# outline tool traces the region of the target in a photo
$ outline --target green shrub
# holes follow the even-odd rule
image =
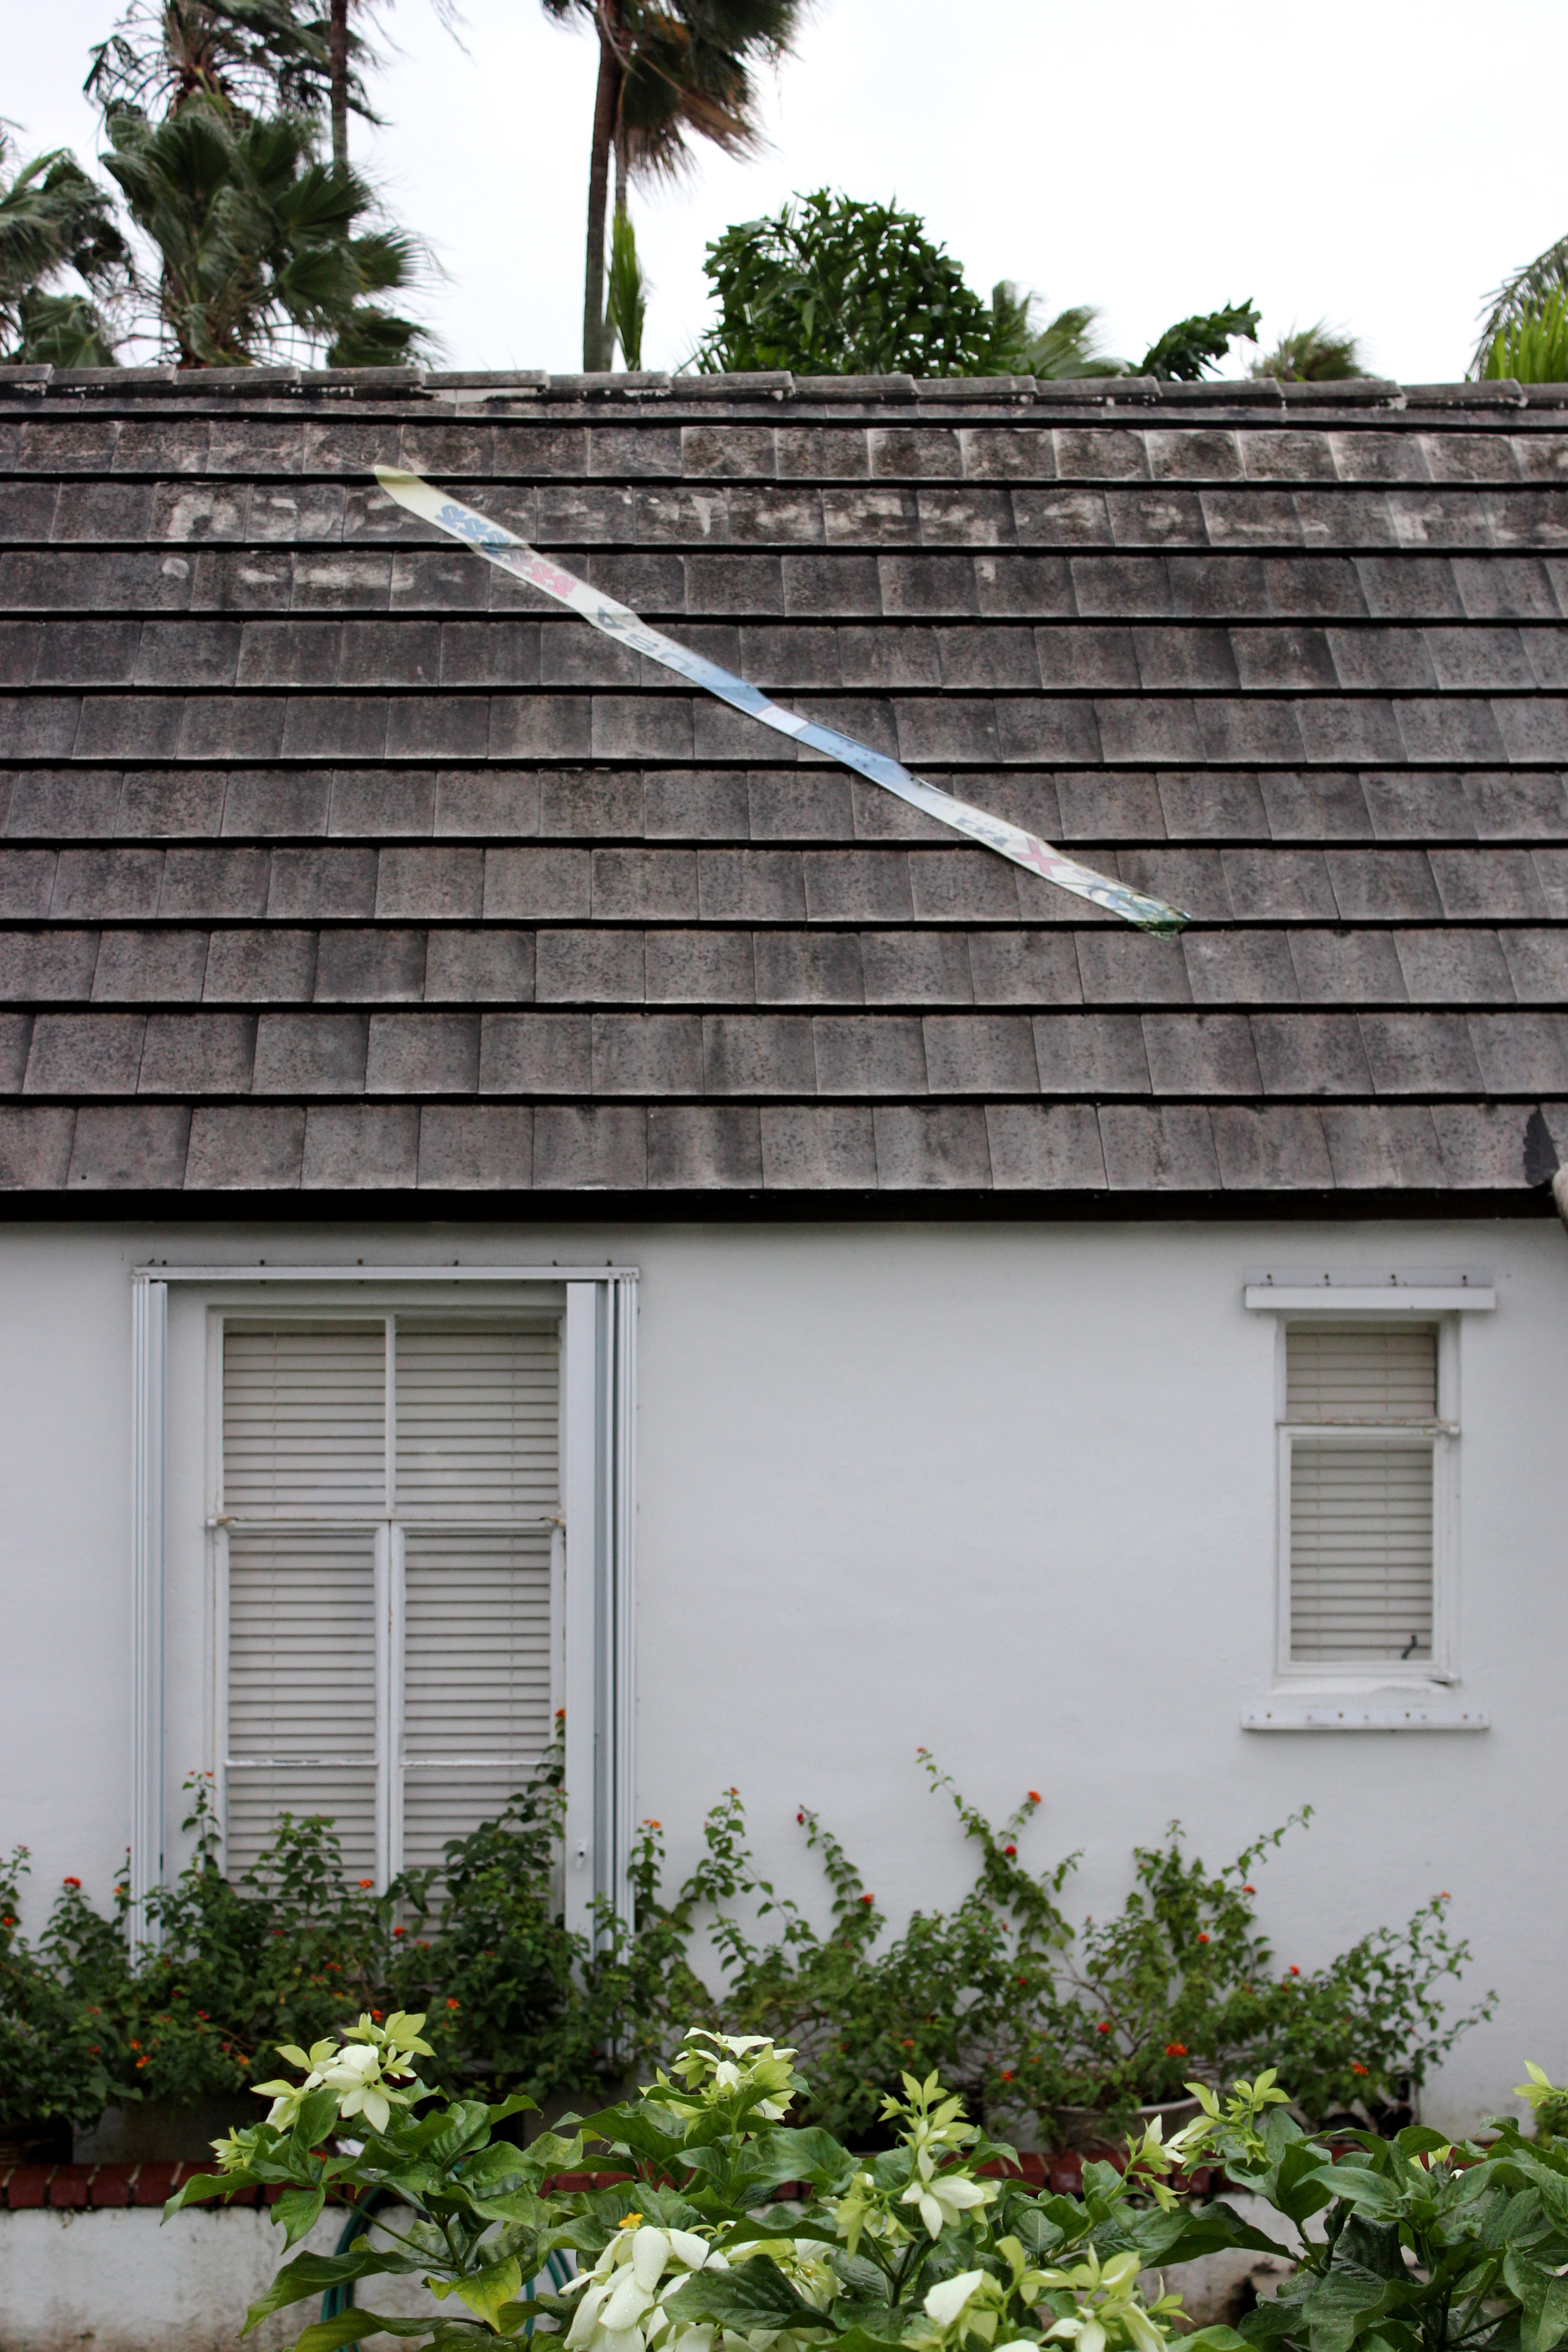
[[[966,1801],[922,1750],[931,1790],[952,1801],[976,1863],[973,1885],[951,1910],[920,1910],[895,1934],[838,1841],[808,1808],[796,1816],[827,1885],[821,1927],[759,1871],[738,1792],[729,1791],[707,1816],[698,1864],[666,1897],[662,1830],[646,1823],[634,1853],[631,1921],[601,1911],[594,1946],[567,1930],[555,1903],[564,1834],[559,1749],[497,1819],[448,1844],[441,1869],[409,1872],[384,1895],[346,1883],[331,1822],[284,1817],[267,1853],[234,1883],[221,1873],[209,1784],[195,1782],[193,1860],[153,1906],[158,1941],[132,1956],[124,1937],[124,1899],[105,1917],[68,1880],[35,1953],[0,1927],[0,2117],[89,2120],[104,2102],[153,2098],[184,2104],[242,2093],[284,2041],[308,2049],[354,2014],[426,2013],[437,2081],[467,2097],[541,2099],[651,2074],[691,2016],[798,2047],[811,2073],[809,2122],[864,2147],[879,2138],[885,2098],[905,2073],[940,2072],[985,2120],[1045,2147],[1091,2142],[1122,2127],[1140,2104],[1178,2098],[1193,2075],[1215,2084],[1269,2063],[1285,2070],[1306,2117],[1388,2118],[1492,2001],[1450,2020],[1440,1999],[1470,1956],[1447,1932],[1438,1895],[1401,1929],[1377,1928],[1322,1969],[1280,1968],[1257,1924],[1253,1874],[1292,1822],[1212,1873],[1172,1827],[1164,1844],[1135,1850],[1135,1885],[1120,1912],[1074,1929],[1063,1906],[1076,1856],[1034,1871],[1020,1852],[1041,1800],[1033,1790],[1000,1828]],[[5,1885],[5,1917],[16,1920],[16,1885]]]

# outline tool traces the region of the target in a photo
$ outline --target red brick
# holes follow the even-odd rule
[[[132,2178],[135,2168],[130,2164],[115,2163],[98,2167],[91,2176],[89,2190],[89,2202],[95,2209],[129,2207],[133,2201]]]
[[[6,2203],[12,2210],[45,2207],[48,2200],[48,2188],[56,2168],[47,2166],[19,2165],[10,2173],[5,2188]]]
[[[85,2210],[89,2201],[89,2191],[95,2167],[69,2164],[58,2167],[49,2186],[48,2201],[52,2208]]]
[[[182,2168],[177,2163],[143,2163],[136,2168],[132,2184],[132,2201],[139,2207],[162,2206],[173,2193]]]

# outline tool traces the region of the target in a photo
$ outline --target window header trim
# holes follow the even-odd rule
[[[1335,1315],[1418,1316],[1495,1310],[1498,1302],[1495,1288],[1484,1285],[1358,1286],[1321,1283],[1311,1286],[1249,1282],[1244,1286],[1244,1307],[1250,1311]]]
[[[368,1265],[358,1261],[353,1265],[227,1265],[219,1266],[149,1264],[132,1269],[132,1282],[347,1284],[385,1285],[426,1282],[545,1283],[629,1281],[639,1279],[640,1268],[606,1264],[590,1266],[509,1265]]]

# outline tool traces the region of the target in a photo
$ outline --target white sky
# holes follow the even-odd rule
[[[769,152],[743,166],[710,154],[680,190],[642,195],[633,209],[652,283],[645,364],[679,364],[706,320],[703,245],[726,226],[822,183],[919,211],[983,293],[1004,274],[1038,289],[1053,305],[1098,300],[1109,347],[1134,357],[1175,318],[1253,297],[1267,337],[1324,315],[1361,334],[1372,367],[1411,383],[1463,374],[1482,296],[1501,276],[1568,230],[1568,194],[1554,139],[1521,134],[1568,68],[1568,11],[1552,0],[1132,0],[1076,8],[1047,0],[819,0],[797,53],[768,91]],[[454,367],[580,366],[584,216],[595,68],[592,39],[547,23],[534,0],[464,0],[466,55],[440,28],[427,0],[403,0],[383,21],[401,47],[375,89],[387,128],[357,144],[401,217],[427,236],[447,275],[421,305]],[[79,94],[88,48],[112,22],[116,0],[16,0],[8,14],[4,110],[35,148],[64,142],[92,153],[95,119]]]

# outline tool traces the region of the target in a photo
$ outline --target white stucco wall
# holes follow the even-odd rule
[[[821,1808],[893,1918],[957,1895],[968,1875],[957,1823],[924,1792],[914,1749],[928,1744],[973,1800],[999,1813],[1032,1785],[1047,1798],[1025,1857],[1085,1849],[1072,1906],[1100,1913],[1126,1889],[1131,1851],[1178,1814],[1211,1862],[1309,1801],[1317,1818],[1263,1868],[1261,1909],[1281,1960],[1309,1965],[1444,1887],[1478,1957],[1471,1986],[1500,1990],[1498,2022],[1465,2042],[1426,2104],[1433,2119],[1457,2126],[1505,2099],[1525,2056],[1568,2072],[1561,1855],[1568,1825],[1568,1718],[1561,1696],[1567,1622],[1568,1236],[1544,1220],[1393,1225],[965,1224],[530,1228],[17,1226],[0,1231],[0,1567],[7,1603],[0,1665],[0,1843],[33,1848],[32,1926],[67,1870],[104,1899],[127,1840],[129,1748],[130,1269],[141,1262],[616,1263],[640,1265],[637,1798],[687,1863],[705,1806],[735,1783],[777,1880],[804,1899],[817,1886],[794,1822],[799,1801]],[[1242,1307],[1243,1270],[1271,1265],[1368,1276],[1459,1267],[1496,1278],[1497,1312],[1465,1318],[1461,1363],[1461,1677],[1454,1700],[1491,1710],[1484,1734],[1256,1735],[1238,1717],[1270,1685],[1276,1587],[1274,1323]],[[205,1668],[200,1611],[174,1608],[170,1629],[170,1779],[200,1763]],[[199,1415],[183,1406],[170,1429],[171,1592],[199,1540]],[[199,1315],[174,1303],[170,1396],[200,1368]]]

